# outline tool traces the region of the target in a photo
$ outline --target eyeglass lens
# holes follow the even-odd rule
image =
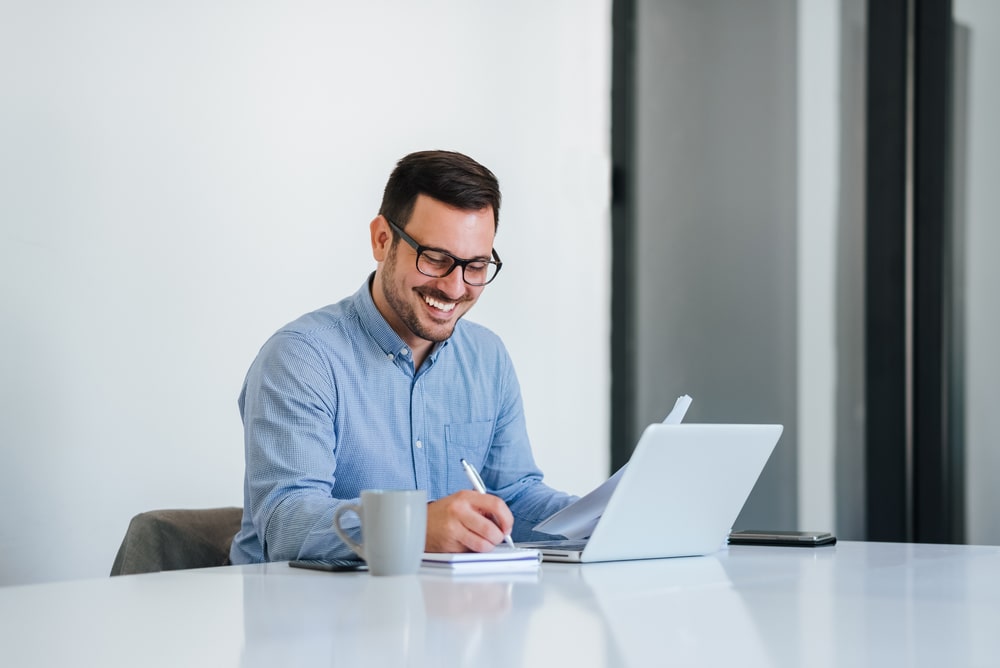
[[[486,284],[494,278],[498,269],[496,263],[488,261],[460,261],[445,253],[425,249],[417,256],[417,268],[422,274],[432,277],[442,277],[450,273],[456,266],[460,266],[463,273],[464,280],[471,285],[477,286]]]

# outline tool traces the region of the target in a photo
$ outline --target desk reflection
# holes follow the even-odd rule
[[[496,577],[428,574],[394,577],[373,577],[365,573],[309,573],[304,576],[272,569],[267,575],[247,574],[243,579],[244,646],[241,665],[250,668],[308,662],[312,665],[349,666],[455,666],[471,664],[508,667],[523,664],[523,641],[532,611],[542,596],[537,575]]]
[[[607,665],[630,666],[675,665],[771,665],[771,659],[741,595],[733,586],[718,557],[708,556],[586,564],[581,566],[553,565],[545,571],[546,587],[596,611],[605,626]]]
[[[781,665],[840,666],[964,666],[997,665],[998,636],[996,630],[1000,625],[1000,580],[996,576],[1000,549],[990,546],[970,546],[841,542],[835,546],[815,548],[732,547],[725,562],[727,573],[743,595],[753,615],[754,625]]]
[[[643,666],[676,663],[717,664],[742,661],[750,665],[770,664],[756,627],[718,559],[714,556],[584,565],[546,564],[538,574],[458,575],[427,573],[411,576],[377,578],[364,573],[288,573],[275,564],[268,572],[243,574],[244,648],[242,665],[250,668],[308,662],[312,665],[349,666],[494,666],[505,668],[559,661],[577,666]]]
[[[459,666],[478,665],[508,667],[526,664],[523,652],[531,614],[541,601],[541,594],[537,574],[496,576],[478,575],[470,576],[460,575],[426,574],[421,577],[427,621],[426,647],[428,663]]]

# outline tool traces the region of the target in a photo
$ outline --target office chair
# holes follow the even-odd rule
[[[111,576],[227,565],[231,543],[241,524],[243,508],[228,507],[224,508],[155,510],[139,514],[132,518],[111,569]]]

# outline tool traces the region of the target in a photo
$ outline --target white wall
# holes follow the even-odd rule
[[[373,266],[366,231],[395,160],[414,149],[447,148],[467,152],[497,172],[505,198],[497,244],[506,268],[470,316],[503,335],[520,373],[537,458],[554,485],[582,494],[606,476],[609,378],[609,190],[610,0],[488,3],[459,0],[348,2],[72,2],[56,0],[5,5],[0,31],[0,441],[0,585],[106,575],[131,515],[157,507],[241,505],[242,433],[235,401],[246,369],[268,334],[295,316],[353,293]]]

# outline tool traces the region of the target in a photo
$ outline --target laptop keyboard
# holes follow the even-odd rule
[[[530,541],[517,543],[518,547],[540,549],[546,549],[546,548],[570,551],[582,551],[587,544],[587,540],[557,540]]]

